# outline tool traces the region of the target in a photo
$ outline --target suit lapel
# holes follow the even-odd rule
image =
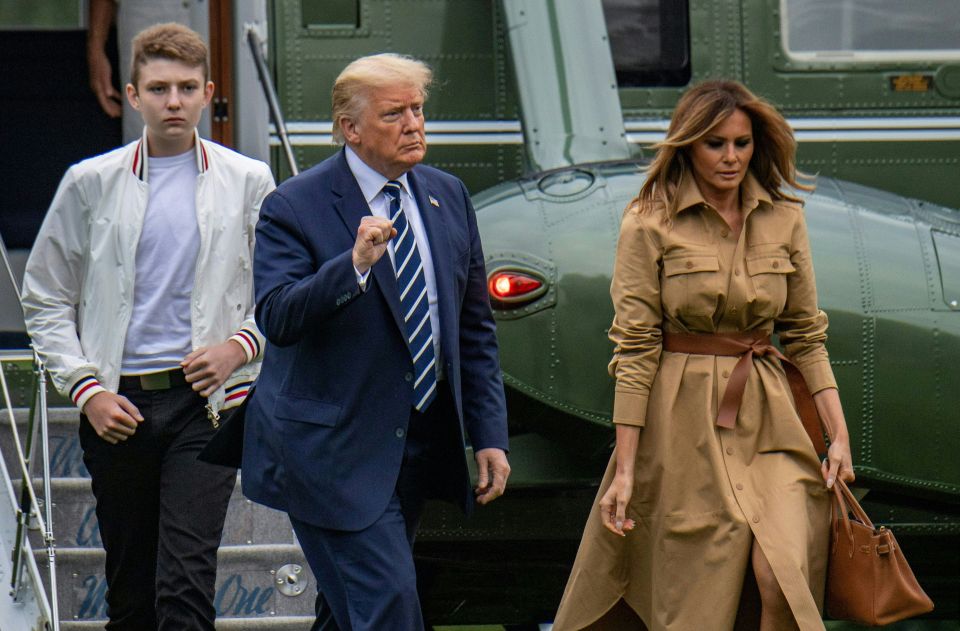
[[[338,159],[338,166],[331,189],[335,196],[334,206],[354,241],[362,218],[370,214],[369,207],[355,178],[350,170],[346,160],[345,152],[341,150]],[[375,281],[374,285],[378,287],[401,333],[406,338],[404,321],[401,312],[398,287],[389,255],[385,254],[372,268],[371,272]]]
[[[455,309],[449,240],[445,216],[449,209],[444,210],[443,201],[429,186],[429,180],[415,169],[407,173],[412,195],[416,199],[422,221],[425,227],[430,247],[437,293],[438,308],[441,331],[441,351],[445,356],[448,343],[456,343],[452,339],[454,329],[451,324],[458,321]]]

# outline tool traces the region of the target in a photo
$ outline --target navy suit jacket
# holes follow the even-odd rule
[[[242,488],[247,497],[324,528],[360,531],[381,515],[394,491],[404,453],[405,435],[412,407],[412,361],[407,347],[397,285],[389,256],[384,255],[372,268],[365,293],[359,290],[351,256],[361,218],[371,213],[342,151],[277,188],[263,203],[256,232],[254,270],[257,323],[267,340],[262,370],[247,408],[242,468]],[[487,293],[484,262],[475,214],[465,187],[459,178],[420,164],[407,173],[411,192],[417,201],[430,245],[437,285],[443,370],[456,407],[451,412],[451,458],[446,476],[454,482],[454,499],[468,512],[473,503],[463,442],[467,436],[475,450],[493,447],[507,450],[506,412],[494,324]]]

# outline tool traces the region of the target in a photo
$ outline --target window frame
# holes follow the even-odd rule
[[[820,65],[852,64],[875,65],[886,63],[895,64],[911,63],[950,62],[960,60],[960,49],[913,50],[873,51],[875,50],[853,51],[838,50],[834,51],[792,51],[789,44],[790,33],[789,12],[787,8],[788,0],[779,0],[779,34],[783,53],[788,61],[805,64]]]
[[[683,38],[682,45],[674,50],[682,50],[684,61],[683,66],[666,68],[663,63],[664,53],[668,49],[661,39],[659,52],[660,63],[655,70],[621,70],[616,67],[616,57],[613,50],[613,38],[609,36],[609,25],[608,29],[608,41],[611,47],[611,54],[614,65],[618,90],[639,90],[681,88],[688,86],[693,77],[693,71],[689,0],[666,0],[657,0],[659,19],[662,23],[665,12],[664,6],[673,7],[673,13],[668,16],[672,19],[681,19],[683,23]],[[640,78],[655,75],[659,77],[659,82],[644,81]],[[607,15],[605,7],[603,13],[605,22],[607,22]],[[640,81],[637,83],[626,83],[622,81]],[[677,9],[678,4],[681,8]]]

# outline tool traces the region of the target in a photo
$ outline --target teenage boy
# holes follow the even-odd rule
[[[106,562],[108,630],[213,630],[216,554],[236,470],[200,462],[195,457],[218,426],[219,411],[240,404],[259,369],[263,339],[253,320],[251,261],[260,203],[275,186],[268,166],[198,137],[196,126],[215,89],[208,79],[207,50],[200,36],[183,25],[168,23],[145,29],[134,39],[131,78],[125,95],[146,123],[141,140],[72,166],[63,178],[26,265],[23,296],[27,328],[59,391],[69,396],[81,411],[80,440],[90,475]]]

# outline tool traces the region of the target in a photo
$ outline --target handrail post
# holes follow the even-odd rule
[[[49,434],[45,366],[34,348],[34,363],[36,374],[38,408],[40,419],[43,482],[45,502],[45,531],[43,535],[47,550],[50,586],[50,607],[52,614],[52,631],[59,631],[58,586],[56,572],[56,543],[53,531],[53,512],[50,453],[49,448]]]
[[[31,466],[31,454],[34,422],[37,402],[37,394],[35,385],[28,418],[26,437],[26,444],[23,450],[20,504],[17,514],[17,528],[15,536],[12,561],[11,584],[11,595],[14,602],[20,602],[23,580],[23,573],[25,565],[23,557],[25,547],[24,543],[28,535],[33,508],[33,496]],[[18,429],[13,425],[10,430],[15,433]],[[48,496],[44,502],[50,504]],[[12,401],[8,401],[8,405],[12,405]]]
[[[24,541],[28,535],[33,512],[32,507],[33,461],[33,451],[36,435],[36,422],[38,402],[37,376],[34,372],[34,383],[33,396],[31,400],[25,437],[26,442],[23,448],[23,474],[21,478],[21,493],[14,552],[12,579],[12,595],[15,602],[19,602],[23,576],[23,566],[21,556],[24,546]],[[50,505],[49,493],[43,497],[46,505]],[[34,363],[36,366],[37,357],[34,352]],[[10,431],[17,431],[15,426]]]
[[[7,409],[12,437],[21,474],[21,502],[17,512],[17,527],[11,561],[11,588],[10,595],[14,602],[20,601],[25,569],[29,570],[37,602],[48,623],[44,627],[50,631],[60,631],[56,573],[56,548],[53,533],[53,512],[45,370],[39,355],[34,347],[32,354],[34,369],[34,389],[29,415],[26,452],[20,444],[18,430],[13,412],[13,401],[8,388],[2,360],[0,360],[0,387]],[[43,532],[49,566],[51,597],[46,595],[35,560],[27,557],[27,551],[31,549],[27,537],[30,520],[34,514]],[[33,487],[32,472],[32,453],[35,442],[35,421],[39,409],[45,518],[41,517],[39,504]],[[5,268],[22,309],[20,288],[12,269],[4,240],[0,234],[0,260]],[[3,478],[9,485],[9,478],[4,471]],[[12,495],[13,489],[11,484],[8,490]]]

